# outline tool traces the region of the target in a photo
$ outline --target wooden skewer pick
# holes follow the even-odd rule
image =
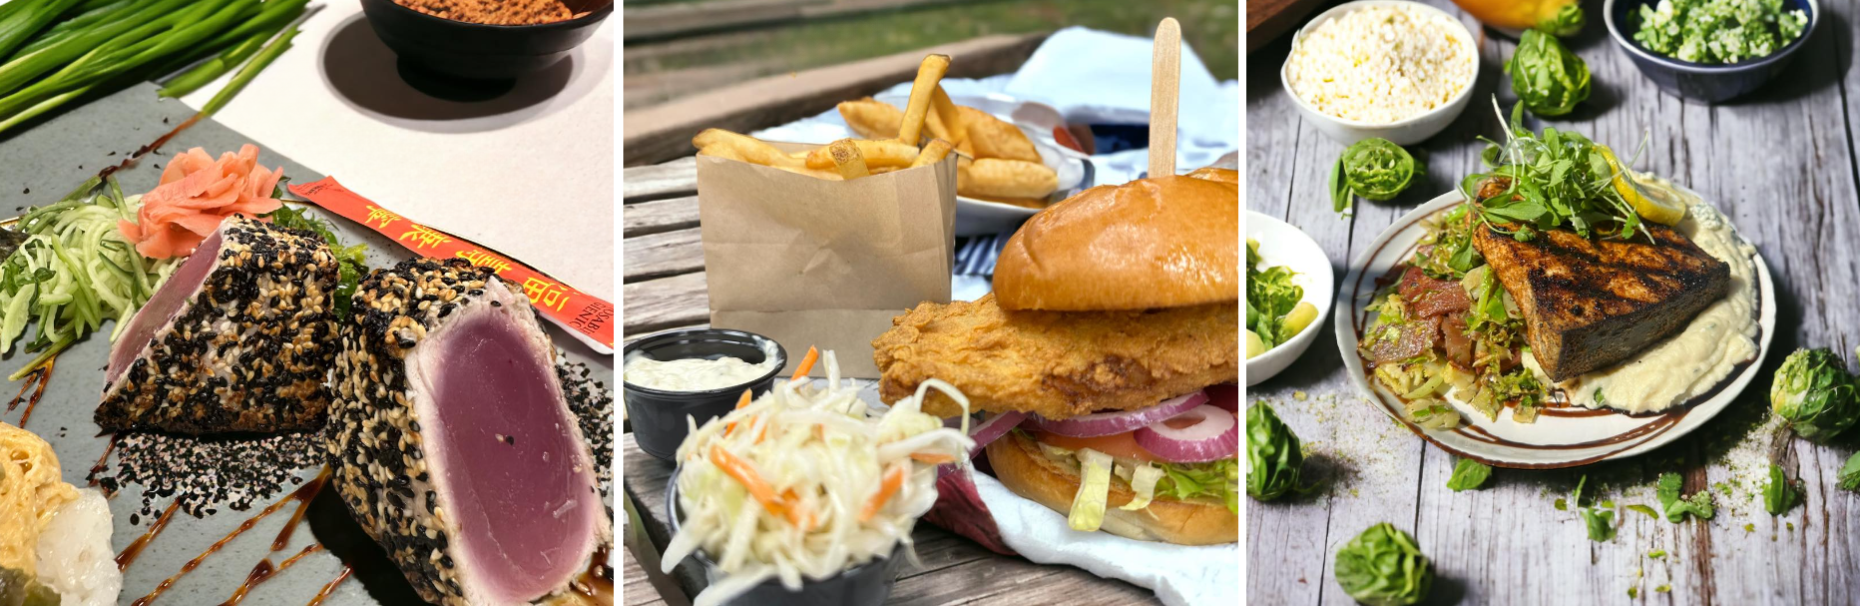
[[[1159,25],[1154,38],[1149,143],[1149,176],[1153,178],[1173,176],[1175,171],[1176,130],[1179,101],[1180,56],[1181,38],[1178,21],[1166,17]]]

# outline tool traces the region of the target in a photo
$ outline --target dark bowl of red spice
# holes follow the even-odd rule
[[[364,12],[377,36],[406,63],[442,75],[475,80],[508,80],[555,65],[594,33],[596,27],[614,11],[614,0],[499,0],[491,3],[468,0],[362,0]]]

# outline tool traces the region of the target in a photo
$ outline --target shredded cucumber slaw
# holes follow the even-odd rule
[[[57,203],[29,210],[18,222],[16,232],[26,236],[17,249],[0,264],[0,354],[8,353],[30,324],[37,322],[36,334],[24,347],[27,352],[44,352],[12,378],[22,377],[73,343],[99,329],[106,318],[117,320],[110,337],[113,341],[179,263],[175,260],[156,261],[142,257],[118,232],[118,220],[134,220],[140,197],[124,197],[115,180],[92,179]]]
[[[701,548],[725,576],[696,597],[694,606],[711,606],[729,601],[769,579],[778,579],[789,590],[800,590],[804,579],[823,580],[852,567],[890,555],[898,543],[910,547],[912,526],[936,502],[937,465],[945,463],[965,464],[974,442],[968,436],[968,400],[953,386],[936,378],[922,382],[915,393],[880,411],[861,400],[855,383],[841,380],[833,351],[823,355],[828,378],[818,387],[803,377],[778,383],[769,393],[697,428],[690,418],[691,432],[676,454],[682,466],[677,482],[681,526],[667,547],[662,565],[665,573]],[[960,428],[946,427],[940,418],[921,412],[922,402],[932,388],[945,394],[965,410]]]

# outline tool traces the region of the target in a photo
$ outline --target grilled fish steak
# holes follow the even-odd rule
[[[1521,310],[1531,351],[1550,380],[1561,381],[1622,362],[1684,327],[1698,313],[1727,294],[1730,283],[1729,266],[1704,251],[1683,234],[1666,226],[1642,223],[1652,242],[1640,234],[1629,240],[1606,238],[1588,239],[1566,229],[1545,231],[1526,243],[1490,229],[1475,229],[1473,243]]]

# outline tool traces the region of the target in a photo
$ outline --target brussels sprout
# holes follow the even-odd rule
[[[1416,162],[1408,151],[1388,140],[1380,138],[1369,138],[1350,145],[1339,157],[1333,168],[1329,184],[1332,194],[1334,211],[1341,213],[1350,209],[1354,195],[1373,201],[1388,201],[1407,189],[1417,177],[1425,175],[1425,165]]]
[[[1565,37],[1572,36],[1580,32],[1586,22],[1586,16],[1578,3],[1572,2],[1560,8],[1555,14],[1536,25],[1534,29],[1556,36]]]
[[[1860,491],[1860,452],[1856,452],[1846,462],[1838,473],[1838,484],[1841,489],[1852,491]]]
[[[1297,490],[1302,462],[1301,441],[1276,415],[1268,404],[1262,401],[1247,409],[1247,442],[1249,469],[1247,475],[1247,494],[1258,501],[1270,501]]]
[[[1825,441],[1852,426],[1860,415],[1860,402],[1856,401],[1854,378],[1846,371],[1844,360],[1827,349],[1800,349],[1787,357],[1774,376],[1769,398],[1773,412],[1787,420],[1798,435],[1814,441]]]
[[[1504,72],[1512,76],[1512,89],[1529,110],[1541,116],[1561,116],[1569,113],[1581,102],[1587,99],[1591,91],[1590,72],[1585,62],[1562,45],[1554,36],[1535,30],[1526,30],[1521,37],[1519,44],[1512,57],[1504,66]]]
[[[1404,606],[1417,604],[1427,596],[1433,580],[1433,573],[1429,560],[1421,554],[1410,535],[1386,523],[1379,523],[1364,531],[1339,550],[1335,559],[1335,569],[1338,582],[1348,595],[1360,602],[1372,606]]]

